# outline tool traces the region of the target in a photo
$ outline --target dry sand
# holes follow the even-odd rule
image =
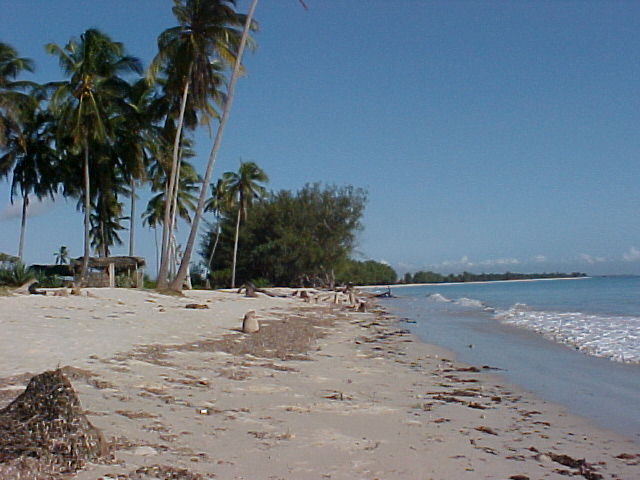
[[[31,375],[63,365],[91,422],[102,431],[113,447],[113,457],[77,473],[75,479],[382,479],[558,479],[567,477],[635,480],[640,478],[640,444],[592,426],[588,421],[508,385],[488,371],[452,361],[448,352],[415,340],[383,312],[358,314],[336,305],[311,305],[295,298],[246,298],[231,292],[188,292],[185,297],[164,296],[154,292],[119,289],[92,289],[83,297],[24,296],[0,297],[0,409],[20,393]],[[249,310],[256,310],[262,329],[256,334],[240,333],[242,317]],[[190,302],[210,308],[185,309]]]

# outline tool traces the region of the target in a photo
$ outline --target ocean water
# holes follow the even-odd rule
[[[442,346],[455,352],[460,360],[477,365],[486,365],[501,369],[497,372],[511,382],[527,389],[550,401],[559,403],[605,427],[640,441],[640,277],[597,277],[583,279],[429,285],[398,287],[393,289],[394,298],[382,301],[387,309],[407,322],[407,327],[426,342]]]

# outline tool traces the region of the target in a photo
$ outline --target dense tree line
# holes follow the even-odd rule
[[[274,285],[332,285],[336,283],[390,283],[395,281],[396,275],[390,267],[374,262],[359,262],[349,259],[354,247],[357,233],[362,229],[361,220],[366,201],[366,194],[364,190],[352,187],[325,186],[316,183],[306,185],[298,191],[281,190],[262,196],[253,196],[253,204],[243,212],[241,229],[238,202],[234,208],[223,199],[217,203],[217,221],[204,236],[200,252],[205,263],[210,269],[209,278],[213,285],[228,285],[233,272],[233,250],[237,249],[236,281],[238,285],[248,281]]]
[[[454,274],[444,275],[430,271],[418,271],[413,274],[407,273],[404,275],[402,283],[455,283],[468,282],[491,281],[521,280],[532,279],[569,278],[586,277],[585,273],[576,272],[568,273],[562,273],[558,272],[552,273],[532,273],[526,274],[509,272],[501,273],[487,273],[475,274],[466,271],[460,274]]]

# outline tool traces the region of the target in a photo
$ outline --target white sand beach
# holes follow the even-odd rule
[[[417,341],[378,308],[371,313],[356,313],[340,305],[304,303],[300,298],[245,297],[230,291],[189,291],[184,297],[163,295],[151,291],[120,289],[87,289],[84,296],[31,295],[0,297],[0,409],[20,393],[32,375],[63,366],[91,423],[101,430],[111,445],[111,456],[74,474],[80,480],[144,478],[291,479],[511,479],[612,478],[630,480],[640,477],[640,445],[510,386],[489,371],[456,362],[447,351]],[[238,331],[246,311],[255,310],[262,327],[255,335]],[[209,308],[186,309],[193,303]]]

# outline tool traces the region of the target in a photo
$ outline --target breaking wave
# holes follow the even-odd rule
[[[555,342],[564,344],[590,355],[598,356],[625,363],[640,363],[640,317],[630,316],[610,316],[572,312],[539,311],[531,308],[524,304],[516,304],[509,309],[496,313],[495,318],[505,324],[524,328],[538,333]]]

